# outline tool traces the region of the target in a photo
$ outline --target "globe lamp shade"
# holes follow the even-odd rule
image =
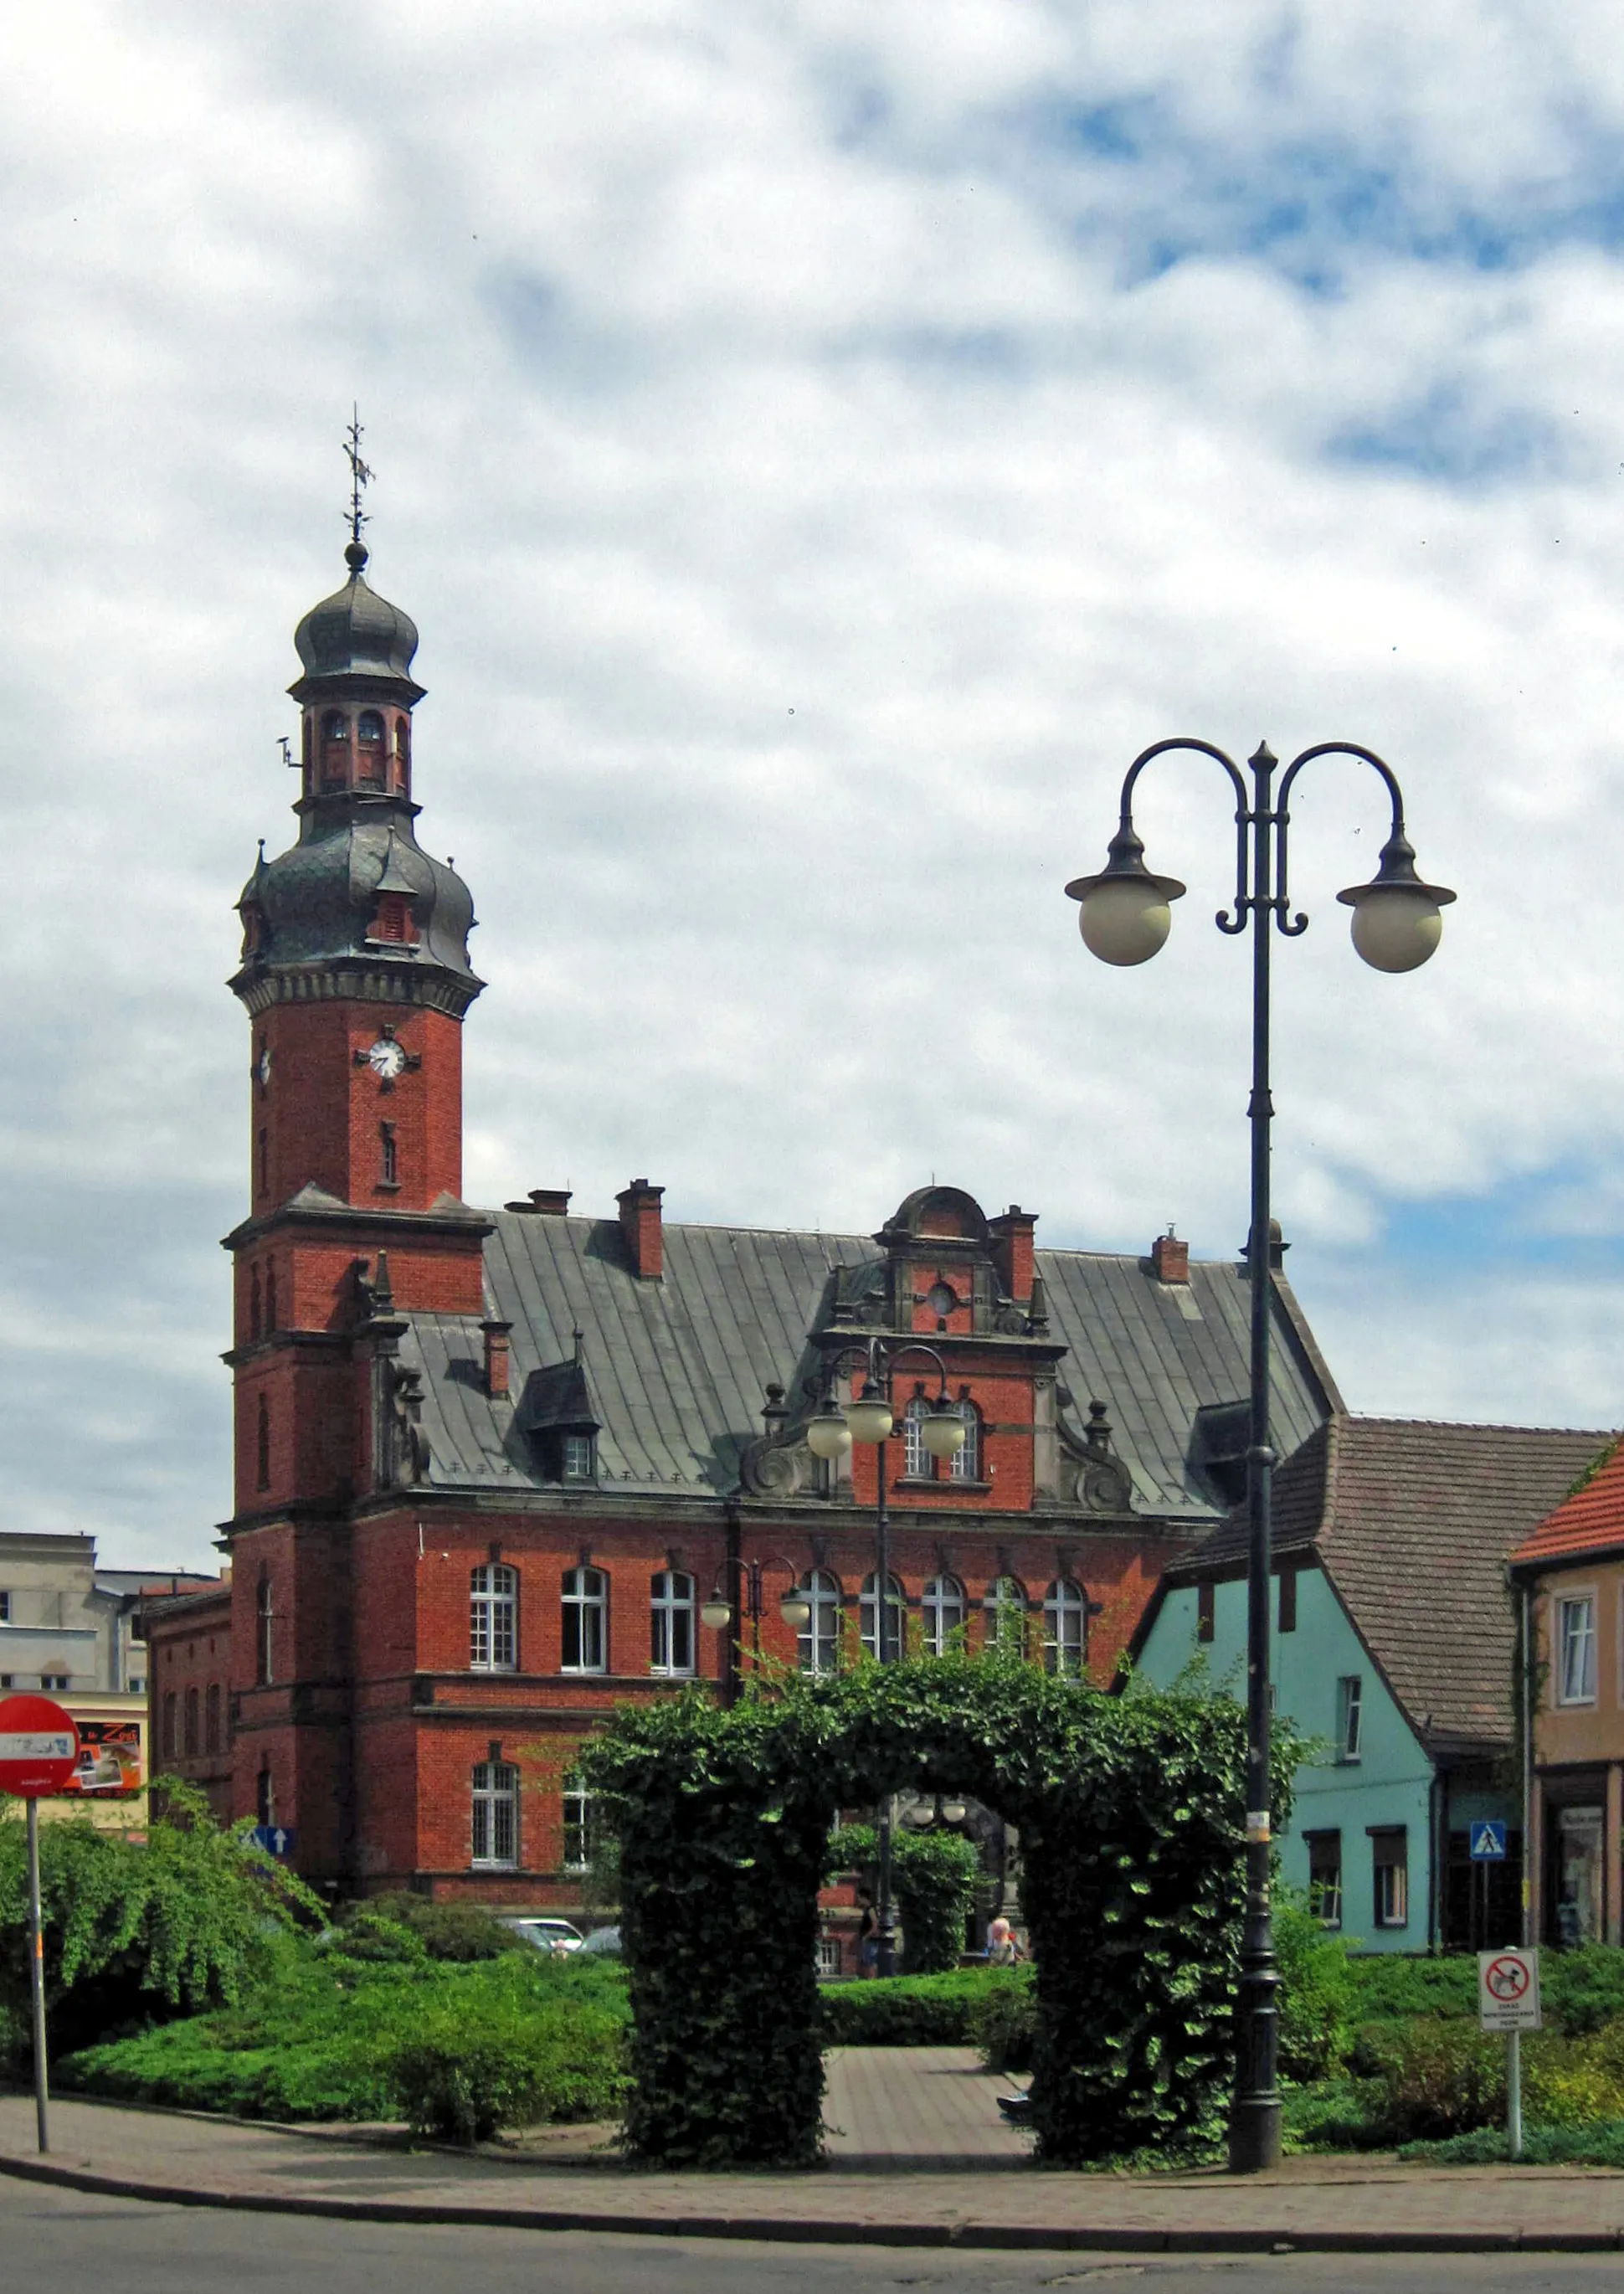
[[[922,1430],[925,1448],[932,1457],[941,1460],[950,1459],[963,1448],[966,1437],[965,1422],[960,1411],[950,1403],[944,1401],[931,1409],[923,1418]]]
[[[1422,883],[1417,875],[1413,852],[1401,827],[1396,827],[1382,852],[1377,875],[1369,884],[1347,889],[1337,895],[1339,902],[1352,908],[1352,936],[1356,951],[1366,963],[1384,972],[1402,973],[1417,968],[1433,956],[1441,938],[1441,908],[1457,899],[1452,890]]]
[[[892,1429],[893,1415],[889,1398],[871,1380],[860,1396],[853,1399],[846,1407],[844,1418],[850,1439],[876,1446],[889,1438]]]
[[[780,1615],[785,1624],[798,1631],[808,1624],[811,1615],[811,1605],[802,1593],[794,1588],[784,1594],[780,1603]]]
[[[703,1603],[701,1609],[701,1617],[703,1626],[712,1630],[723,1630],[732,1623],[732,1609],[730,1604],[719,1597],[713,1597]]]
[[[1076,879],[1066,886],[1067,894],[1078,901],[1081,937],[1092,953],[1104,962],[1124,967],[1140,964],[1157,953],[1169,936],[1172,901],[1183,895],[1186,887],[1178,880],[1153,874],[1144,866],[1142,844],[1126,821],[1109,844],[1107,869],[1097,874]]]
[[[964,1802],[954,1801],[948,1801],[943,1803],[941,1813],[943,1820],[948,1826],[961,1826],[967,1818],[968,1810]]]
[[[806,1439],[814,1455],[825,1461],[833,1461],[841,1457],[851,1447],[852,1435],[846,1419],[830,1402],[807,1421]]]

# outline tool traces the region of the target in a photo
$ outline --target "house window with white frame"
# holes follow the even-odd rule
[[[590,1867],[592,1846],[593,1801],[591,1794],[576,1774],[565,1780],[562,1798],[563,1868],[569,1872],[584,1872]]]
[[[903,1477],[908,1479],[930,1479],[932,1475],[932,1460],[924,1441],[924,1423],[929,1406],[922,1396],[916,1395],[906,1403],[903,1414],[903,1441],[904,1444]]]
[[[1340,1928],[1342,1922],[1343,1883],[1341,1831],[1337,1829],[1311,1831],[1303,1835],[1308,1856],[1308,1889],[1310,1911],[1327,1928]]]
[[[1088,1605],[1085,1591],[1073,1581],[1065,1578],[1050,1584],[1043,1606],[1043,1657],[1045,1669],[1052,1674],[1076,1675],[1083,1671],[1086,1649]]]
[[[518,1583],[517,1570],[508,1565],[490,1563],[475,1567],[470,1576],[470,1669],[483,1671],[511,1671],[516,1669],[516,1615]]]
[[[1336,1759],[1342,1762],[1355,1762],[1360,1760],[1362,1718],[1362,1675],[1349,1675],[1340,1677],[1337,1686],[1337,1706]]]
[[[1401,1827],[1373,1828],[1370,1833],[1373,1864],[1373,1908],[1375,1926],[1381,1929],[1404,1928],[1409,1924],[1407,1830]]]
[[[1594,1594],[1561,1597],[1556,1603],[1556,1700],[1563,1705],[1593,1704],[1596,1697],[1596,1649]]]
[[[1003,1575],[995,1579],[988,1588],[984,1601],[985,1623],[984,1640],[987,1650],[1016,1656],[1024,1656],[1027,1602],[1025,1590],[1014,1576]]]
[[[924,1586],[922,1599],[925,1653],[938,1656],[945,1656],[962,1647],[966,1613],[964,1588],[956,1578],[945,1574],[930,1578]]]
[[[562,1670],[567,1672],[600,1673],[607,1670],[606,1617],[608,1581],[605,1573],[584,1564],[564,1574],[562,1594]]]
[[[668,1568],[653,1575],[651,1588],[651,1672],[668,1676],[689,1676],[694,1672],[694,1582],[691,1574]]]
[[[959,1403],[958,1409],[965,1428],[964,1443],[949,1460],[949,1478],[974,1482],[981,1480],[982,1448],[982,1428],[980,1415],[973,1403],[967,1399]]]
[[[560,1477],[565,1481],[588,1481],[594,1478],[596,1469],[594,1437],[590,1432],[567,1431],[563,1435],[560,1448]]]
[[[817,1674],[834,1672],[838,1663],[841,1608],[840,1586],[832,1573],[816,1568],[797,1590],[808,1607],[808,1617],[798,1631],[798,1658],[801,1671]]]
[[[499,1760],[488,1760],[474,1766],[472,1780],[472,1864],[485,1868],[515,1868],[518,1861],[518,1772],[516,1767]]]
[[[859,1601],[862,1645],[870,1655],[878,1659],[881,1654],[879,1642],[879,1607],[876,1575],[872,1572],[863,1582]],[[886,1659],[893,1659],[902,1655],[905,1648],[905,1598],[901,1582],[893,1575],[889,1578],[889,1614],[886,1625]]]

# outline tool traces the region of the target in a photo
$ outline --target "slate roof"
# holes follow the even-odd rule
[[[1594,1477],[1565,1498],[1511,1554],[1512,1564],[1519,1567],[1624,1549],[1624,1442],[1609,1439],[1604,1453],[1596,1452],[1587,1463],[1596,1468]]]
[[[741,1451],[761,1432],[765,1387],[778,1382],[794,1409],[818,1359],[808,1332],[828,1318],[834,1272],[879,1263],[871,1237],[664,1224],[662,1281],[640,1281],[631,1272],[618,1221],[497,1211],[484,1249],[487,1314],[511,1323],[511,1391],[520,1395],[535,1372],[570,1360],[578,1328],[588,1391],[598,1426],[598,1486],[715,1499],[737,1488]],[[1247,1377],[1247,1290],[1245,1269],[1231,1262],[1194,1262],[1188,1287],[1161,1284],[1135,1257],[1039,1250],[1052,1341],[1071,1350],[1059,1370],[1068,1422],[1080,1436],[1092,1398],[1107,1403],[1117,1453],[1132,1473],[1136,1510],[1204,1525],[1222,1517],[1224,1501],[1191,1454],[1197,1410],[1244,1396]],[[535,1462],[509,1404],[484,1394],[482,1334],[474,1318],[420,1312],[408,1315],[401,1360],[422,1373],[431,1487],[518,1491],[536,1484]],[[1337,1399],[1286,1285],[1277,1289],[1275,1436],[1282,1450],[1295,1449]]]
[[[1317,1559],[1411,1724],[1437,1754],[1490,1749],[1509,1742],[1513,1615],[1505,1581],[1506,1558],[1612,1437],[1598,1432],[1368,1419],[1338,1413],[1316,1430],[1275,1474],[1271,1547],[1276,1556]],[[1168,1573],[1168,1582],[1185,1584],[1235,1574],[1246,1565],[1246,1523],[1239,1509],[1186,1560]]]

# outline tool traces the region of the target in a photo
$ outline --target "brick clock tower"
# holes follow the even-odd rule
[[[410,1478],[418,1382],[396,1363],[403,1312],[481,1315],[483,1243],[491,1228],[461,1202],[461,1023],[482,985],[468,961],[473,903],[460,878],[418,846],[412,794],[415,624],[369,587],[357,516],[345,586],[304,615],[294,639],[304,671],[289,691],[301,710],[297,842],[271,861],[261,855],[238,904],[244,929],[240,967],[230,984],[250,1017],[251,1216],[225,1240],[234,1262],[235,1496],[231,1525],[237,1751],[234,1801],[266,1823],[301,1821],[306,1869],[343,1869],[353,1825],[353,1508]]]

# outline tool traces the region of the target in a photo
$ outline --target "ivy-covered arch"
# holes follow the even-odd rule
[[[950,1657],[862,1666],[832,1677],[787,1680],[725,1710],[697,1691],[657,1705],[623,1710],[581,1761],[620,1833],[622,1931],[634,2017],[629,2147],[646,2161],[689,2166],[811,2162],[819,2150],[823,2073],[815,1956],[817,1886],[836,1811],[905,1789],[971,1794],[1019,1826],[1041,2025],[1031,2095],[1040,2158],[1069,2164],[1156,2141],[1188,2139],[1214,2120],[1228,2072],[1243,1891],[1244,1713],[1229,1699],[1135,1688],[1118,1697],[1015,1661]],[[1278,1757],[1277,1798],[1283,1814],[1291,1754]]]

